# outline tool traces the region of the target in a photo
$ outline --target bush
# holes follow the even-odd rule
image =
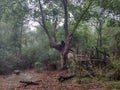
[[[116,61],[114,61],[113,63],[112,61],[112,66],[113,68],[110,72],[106,74],[106,78],[109,80],[120,80],[120,62]]]
[[[120,82],[114,82],[109,85],[116,89],[119,90],[120,90]]]
[[[113,62],[114,71],[113,72],[113,76],[115,80],[120,80],[120,62],[116,61],[118,62]]]
[[[24,59],[24,63],[26,61],[28,67],[29,66],[33,67],[38,70],[39,68],[43,67],[47,69],[49,65],[50,67],[51,64],[55,64],[56,62],[59,58],[59,56],[56,50],[49,48],[49,46],[48,45],[40,46],[39,44],[35,44],[29,47],[24,47],[22,51],[23,51],[22,56],[23,61]],[[24,66],[22,67],[26,67],[26,65]]]
[[[53,50],[49,49],[49,51],[42,53],[37,59],[35,63],[35,68],[37,64],[38,66],[38,61],[40,65],[41,66],[36,68],[39,68],[44,67],[44,69],[49,70],[53,70],[57,69],[56,63],[59,57],[55,50]]]
[[[0,53],[0,74],[5,74],[9,73],[14,70],[16,65],[19,60],[18,56],[17,58],[14,54],[7,52],[7,54],[5,50],[4,52]]]
[[[34,67],[35,65],[36,72],[40,72],[40,68],[42,67],[42,63],[41,63],[38,61],[36,61]]]

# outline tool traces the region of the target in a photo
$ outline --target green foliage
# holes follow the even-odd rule
[[[35,68],[40,68],[42,66],[40,62],[36,61],[38,62],[35,62]]]
[[[43,31],[39,30],[41,29],[39,27],[38,30],[36,32],[32,32],[26,33],[28,37],[26,37],[27,42],[22,49],[22,56],[26,62],[27,60],[31,66],[34,67],[39,70],[41,67],[48,67],[48,65],[49,65],[56,62],[57,59],[58,61],[59,56],[57,52],[53,49],[50,49],[48,45],[48,42],[45,35],[44,35]]]
[[[3,0],[5,1],[0,1],[1,4],[0,5],[1,8],[2,6],[0,14],[1,16],[1,20],[6,21],[4,22],[8,22],[12,25],[19,26],[24,18],[28,9],[27,8],[26,3],[25,5],[25,1],[21,0],[20,1],[12,0],[13,1],[7,0]]]
[[[7,23],[3,22],[0,22],[0,53],[1,51],[0,56],[0,63],[1,61],[0,66],[1,66],[0,71],[1,75],[3,73],[9,72],[14,69],[16,65],[18,60],[20,59],[17,55],[19,51],[19,46],[17,45],[18,41],[16,38],[18,37],[14,37],[14,40],[13,37],[15,35],[12,31],[11,25]]]
[[[52,11],[54,16],[58,15],[58,10],[55,8],[54,7]]]
[[[0,53],[1,51],[0,56],[0,74],[3,74],[10,73],[12,70],[17,69],[18,65],[17,67],[17,64],[20,60],[18,57],[7,51],[3,49],[0,49]]]
[[[42,63],[38,61],[36,61],[34,66],[35,66],[36,71],[39,72],[40,72],[40,68],[42,67]]]
[[[113,60],[120,60],[120,55],[119,57],[120,50],[119,46],[120,48],[120,42],[119,44],[120,40],[120,28],[116,26],[117,27],[105,28],[107,29],[103,32],[104,34],[103,38],[104,36],[104,47],[110,49],[111,49],[111,55]]]
[[[104,82],[104,85],[108,86],[112,88],[112,90],[120,90],[120,81],[107,81],[109,82]],[[102,82],[102,84],[103,84],[103,83]]]
[[[120,88],[120,82],[113,82],[108,84],[111,86],[112,86],[113,89],[115,89],[119,90]]]
[[[120,62],[113,62],[114,72],[113,70],[113,75],[115,80],[120,80]]]
[[[116,19],[109,18],[107,21],[107,27],[114,27],[118,26],[120,22],[115,20]]]
[[[17,1],[15,0],[3,0],[5,1],[0,1],[0,11],[1,9],[0,16],[0,43],[1,43],[0,46],[0,50],[3,50],[2,54],[0,56],[1,57],[0,60],[2,63],[2,65],[0,66],[4,67],[0,69],[1,71],[0,70],[1,74],[3,72],[7,72],[19,67],[20,61],[22,61],[19,54],[20,54],[21,44],[20,31],[20,27],[22,27],[24,18],[26,14],[27,8],[27,7],[24,2],[24,0]],[[5,68],[4,69],[4,70],[1,69]]]
[[[58,53],[54,51],[56,50],[49,49],[48,42],[47,44],[47,39],[44,38],[47,37],[43,34],[40,33],[42,32],[38,30],[37,32],[23,32],[22,43],[19,40],[19,33],[15,30],[12,29],[10,25],[5,23],[1,22],[0,27],[0,53],[1,51],[0,56],[0,72],[1,74],[15,69],[22,69],[33,68],[35,62],[40,62],[42,66],[45,65],[45,66],[49,64],[54,63],[58,60]],[[23,52],[19,53],[19,44],[23,45],[22,46],[22,51]],[[44,63],[47,62],[48,64]]]
[[[109,80],[113,81],[114,80],[119,81],[120,79],[120,62],[118,61],[113,61],[112,63],[112,67],[113,67],[106,75],[106,79]]]
[[[94,32],[91,27],[90,27],[86,24],[82,24],[84,25],[80,25],[79,28],[74,35],[72,40],[71,45],[73,47],[78,47],[79,46],[81,48],[87,48],[94,47],[96,44],[95,45],[96,41],[96,35],[95,37]]]
[[[101,6],[102,7],[107,10],[111,13],[115,13],[116,15],[120,14],[119,10],[120,12],[120,4],[119,6],[120,2],[119,0],[113,0],[115,1],[109,0],[101,0],[102,3]]]
[[[114,38],[116,49],[118,49],[119,52],[120,50],[120,31],[117,33],[116,33],[114,37],[116,38]]]

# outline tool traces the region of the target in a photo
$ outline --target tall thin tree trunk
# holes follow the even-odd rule
[[[102,28],[101,26],[98,30],[98,35],[97,42],[97,46],[101,48],[102,46]]]
[[[19,51],[20,56],[22,52],[22,36],[23,30],[21,29],[23,29],[21,24],[20,31],[20,38],[19,36],[20,40],[19,43],[20,41]]]
[[[100,28],[100,42],[99,40],[100,44],[100,47],[102,47],[102,30]]]

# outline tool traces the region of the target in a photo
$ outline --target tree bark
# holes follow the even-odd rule
[[[60,61],[60,66],[62,70],[63,68],[63,70],[67,68],[67,64],[66,66],[67,62],[67,55],[64,55],[61,51],[60,56],[61,60]]]

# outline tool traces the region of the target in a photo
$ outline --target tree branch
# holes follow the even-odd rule
[[[40,12],[41,10],[42,23],[43,25],[42,26],[45,31],[46,35],[47,34],[49,41],[50,46],[52,47],[53,43],[52,37],[51,36],[47,28],[47,26],[45,22],[45,19],[42,6],[40,0],[38,0],[39,4]]]
[[[68,15],[67,4],[67,0],[62,0],[63,5],[64,9],[64,26],[65,38],[67,38],[68,34]]]
[[[54,28],[53,37],[55,42],[57,42],[56,34],[57,32],[57,27],[58,21],[58,17],[55,17],[54,20]]]
[[[76,30],[80,22],[90,7],[92,5],[93,1],[91,0],[87,7],[79,18],[74,27],[72,31],[69,35],[67,35],[66,39],[66,43],[64,49],[63,55],[67,55],[69,47],[70,47],[70,43],[74,33]]]
[[[87,7],[79,18],[74,27],[73,28],[73,29],[69,36],[72,38],[72,37],[78,26],[80,22],[90,7],[92,5],[93,1],[94,0],[90,0],[90,2]]]

